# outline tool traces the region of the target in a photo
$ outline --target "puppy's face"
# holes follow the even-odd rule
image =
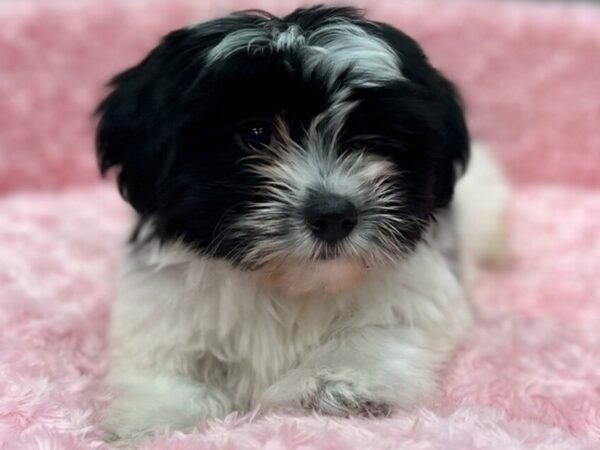
[[[256,271],[261,281],[295,293],[319,290],[334,292],[361,283],[368,269],[387,267],[411,250],[431,221],[432,213],[450,203],[456,176],[463,170],[468,154],[468,137],[461,108],[452,85],[430,66],[416,42],[388,25],[367,21],[352,9],[318,7],[297,11],[281,19],[260,12],[242,13],[172,32],[140,64],[114,78],[112,91],[98,108],[97,148],[102,171],[118,165],[120,191],[144,219],[154,224],[156,236],[164,241],[178,240],[211,257],[224,258],[240,268]]]

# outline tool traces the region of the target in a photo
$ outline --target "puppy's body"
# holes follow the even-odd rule
[[[118,165],[120,191],[139,213],[140,223],[127,252],[120,277],[110,333],[111,365],[107,381],[114,394],[104,425],[117,438],[126,439],[155,430],[192,427],[202,418],[220,417],[234,410],[301,408],[332,414],[386,414],[393,408],[413,405],[431,397],[440,371],[466,329],[470,316],[462,282],[465,266],[460,236],[470,237],[456,215],[468,217],[469,205],[485,204],[470,197],[485,195],[475,184],[465,182],[459,200],[452,203],[455,181],[466,168],[470,145],[462,111],[454,87],[430,66],[415,41],[386,25],[368,21],[352,9],[320,7],[297,11],[281,20],[263,13],[239,14],[172,33],[141,64],[114,78],[114,90],[99,107],[98,150],[102,170]],[[478,228],[478,246],[497,240],[494,221]]]
[[[259,405],[265,408],[314,406],[321,411],[334,414],[359,412],[373,406],[380,408],[410,405],[430,395],[437,379],[436,373],[464,331],[469,319],[469,310],[462,290],[443,256],[431,245],[422,243],[410,257],[387,271],[373,274],[359,287],[343,293],[290,298],[257,283],[255,274],[232,268],[226,263],[192,255],[174,245],[158,251],[153,245],[130,253],[122,272],[117,301],[113,311],[111,370],[109,381],[116,390],[108,421],[109,427],[127,433],[170,425],[178,428],[194,425],[200,418],[219,416],[234,410],[247,410]],[[315,264],[314,271],[326,270]]]

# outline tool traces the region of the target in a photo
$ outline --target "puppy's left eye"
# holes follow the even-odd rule
[[[236,133],[236,139],[245,149],[253,149],[262,147],[267,145],[271,142],[272,134],[272,129],[271,124],[267,121],[262,121],[258,120],[244,123],[238,130]]]

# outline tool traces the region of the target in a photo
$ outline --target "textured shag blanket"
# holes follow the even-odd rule
[[[143,443],[145,449],[226,449],[307,450],[438,448],[600,449],[600,63],[600,9],[592,3],[538,3],[478,0],[385,0],[363,4],[373,16],[401,27],[421,41],[434,63],[456,81],[464,93],[474,136],[486,140],[497,154],[514,185],[510,206],[513,257],[506,268],[482,273],[473,296],[477,323],[446,373],[438,402],[414,411],[399,411],[387,420],[337,419],[314,416],[229,416],[226,420],[201,423],[193,434],[159,437]],[[177,26],[240,8],[259,7],[282,13],[293,8],[296,0],[229,0],[221,3],[198,0],[18,0],[1,0],[0,5],[0,359],[0,448],[4,450],[111,448],[99,439],[96,427],[107,398],[97,387],[106,367],[106,330],[110,312],[111,284],[130,213],[111,185],[99,182],[93,157],[91,112],[102,91],[102,84],[111,74],[138,60],[161,34]]]

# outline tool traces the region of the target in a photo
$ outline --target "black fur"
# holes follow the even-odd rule
[[[236,130],[248,118],[269,117],[282,112],[294,136],[299,135],[315,115],[326,110],[333,90],[344,86],[344,73],[336,80],[300,77],[300,62],[293,52],[260,52],[237,54],[207,65],[205,55],[230,32],[244,28],[261,27],[285,28],[296,23],[305,33],[317,29],[332,18],[344,17],[384,40],[396,51],[402,63],[402,73],[408,81],[392,81],[380,87],[355,88],[351,96],[359,103],[347,120],[343,136],[347,149],[368,135],[367,148],[393,161],[403,175],[397,180],[406,194],[406,206],[397,214],[412,216],[423,221],[399,231],[408,244],[418,241],[423,230],[422,224],[451,202],[458,167],[464,169],[468,160],[469,140],[460,100],[452,84],[431,66],[414,40],[390,26],[366,20],[357,9],[313,7],[298,10],[281,19],[262,12],[244,12],[207,22],[196,27],[172,32],[138,65],[116,76],[110,84],[112,90],[98,107],[97,152],[102,174],[114,166],[118,167],[118,185],[123,196],[138,212],[142,220],[155,220],[157,236],[163,240],[181,239],[197,249],[217,256],[235,259],[236,251],[243,247],[238,237],[224,232],[226,226],[247,212],[252,204],[264,197],[258,176],[248,170],[243,158],[248,155],[234,138]]]

